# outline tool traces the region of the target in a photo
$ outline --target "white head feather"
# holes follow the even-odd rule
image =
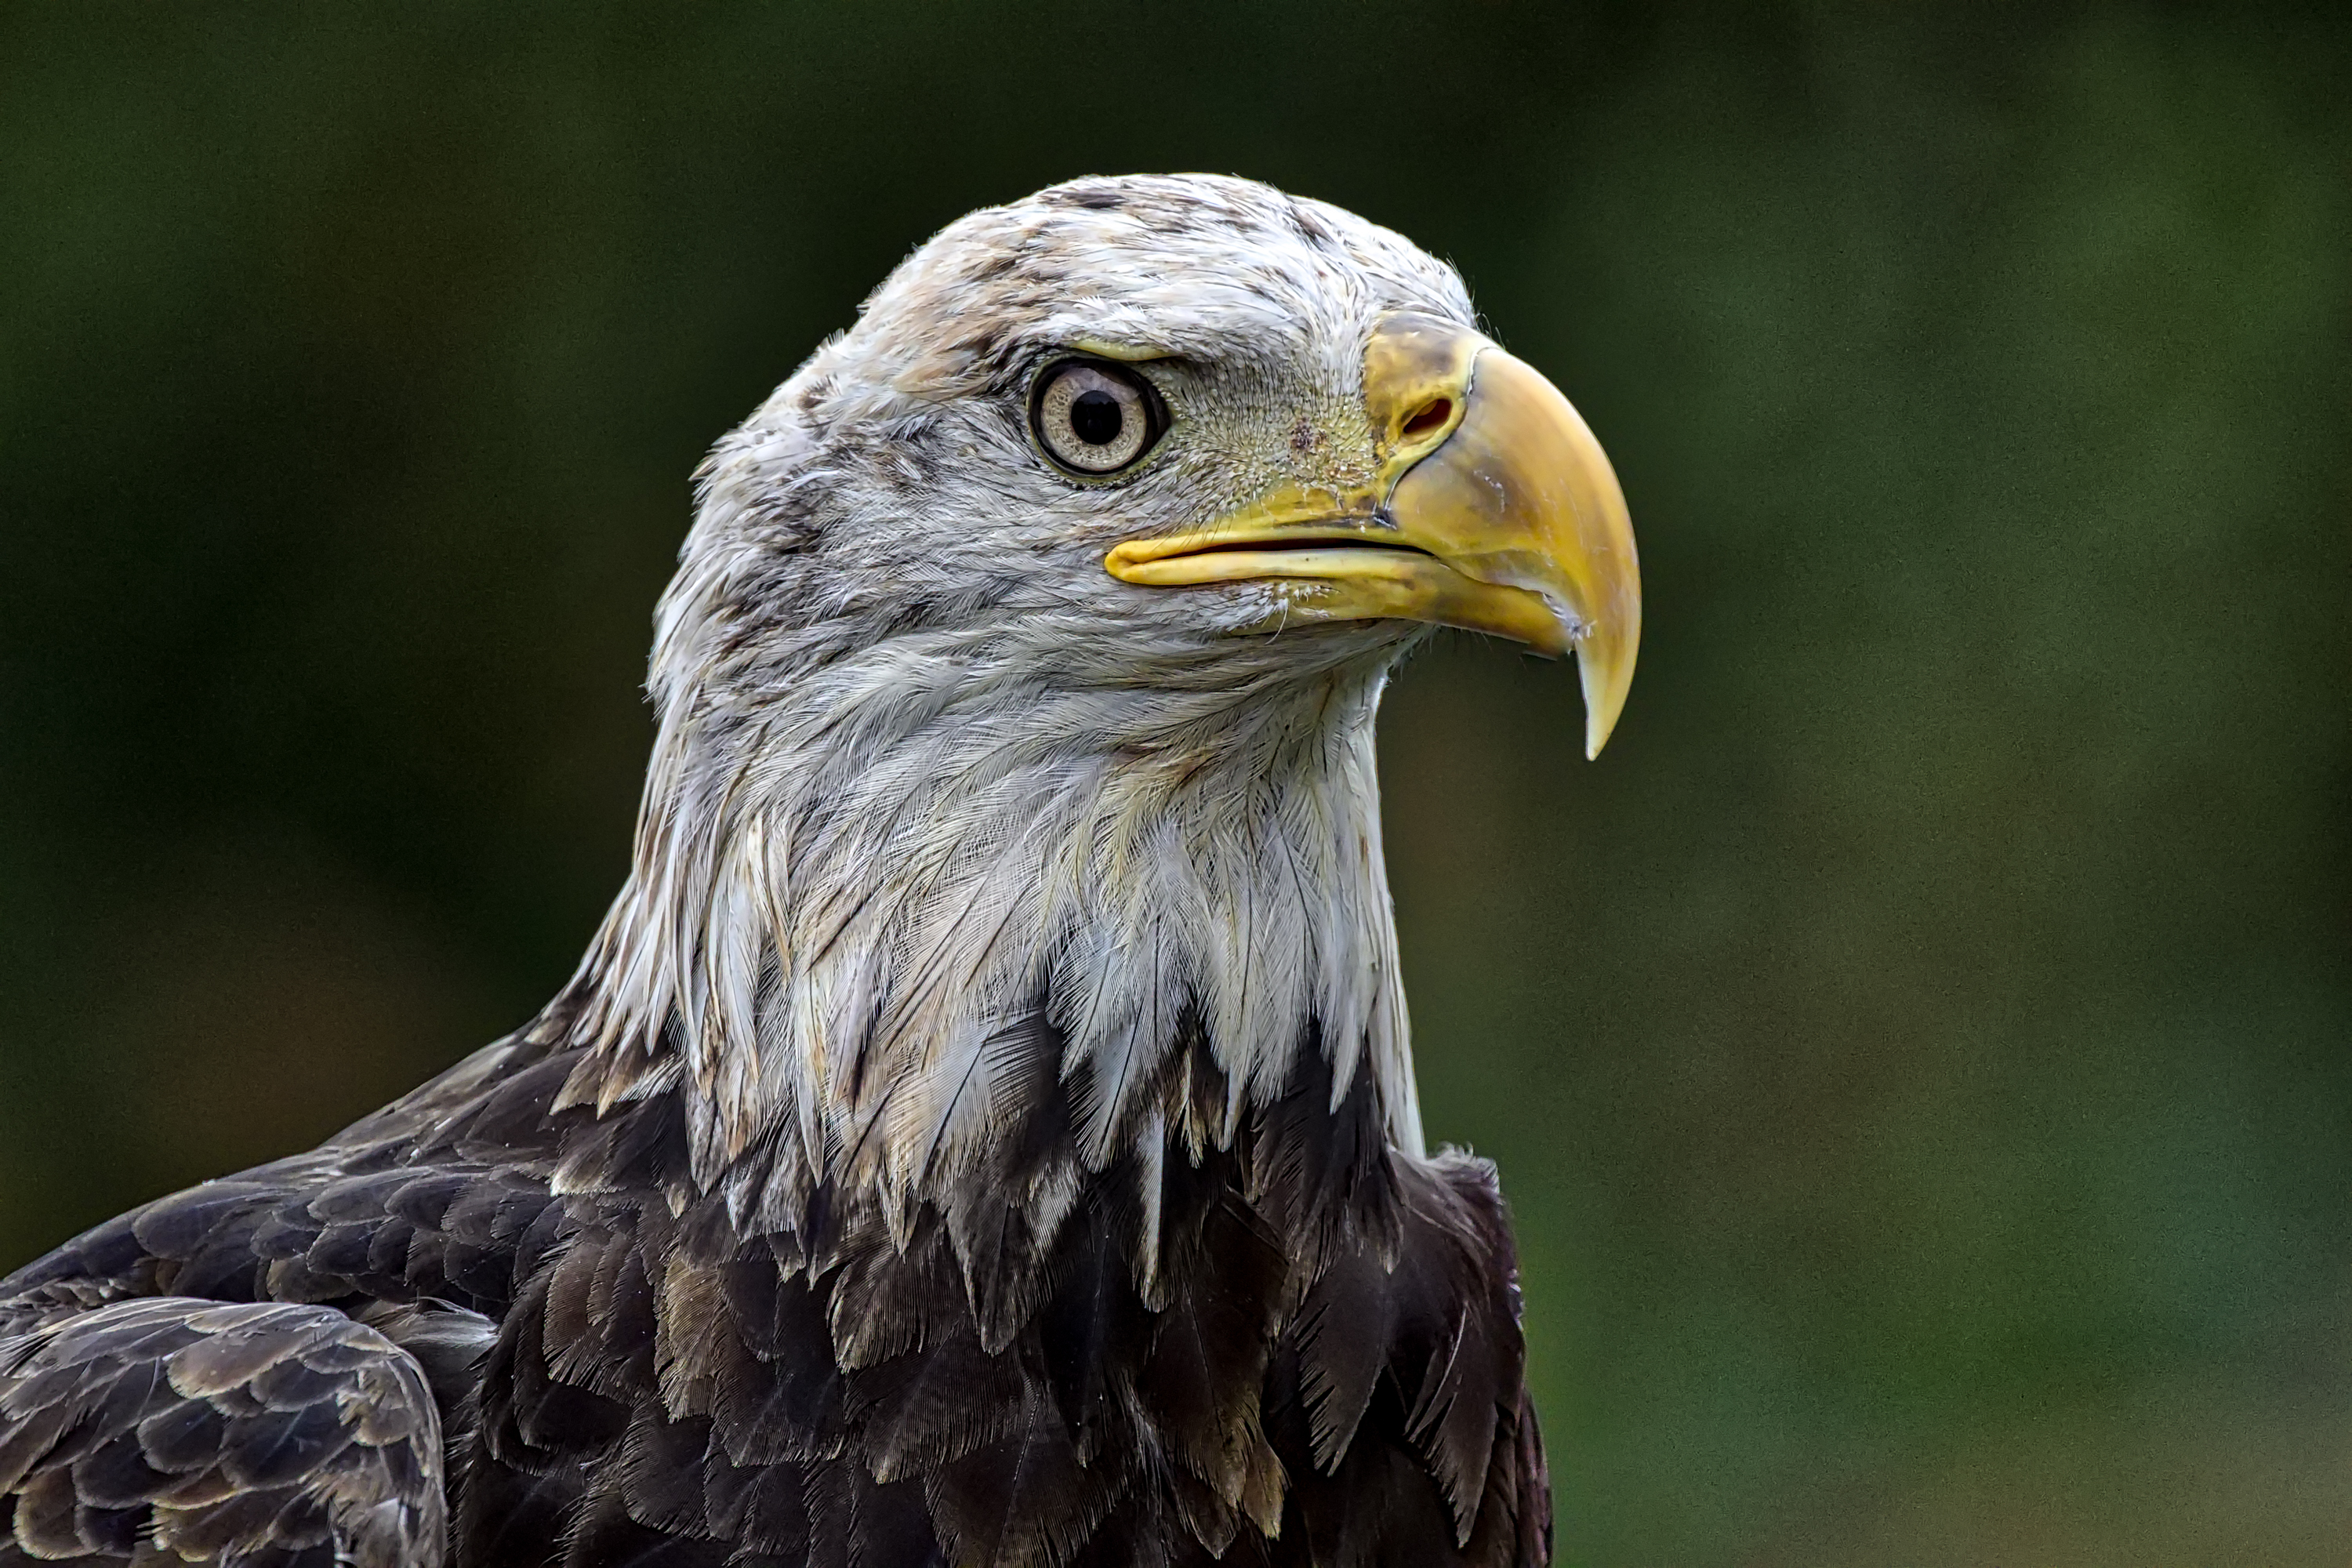
[[[708,1183],[755,1145],[788,1192],[828,1174],[903,1203],[964,1168],[1058,1077],[1074,1089],[1081,1160],[1097,1165],[1139,1135],[1222,1143],[1245,1108],[1276,1093],[1307,1041],[1330,1053],[1339,1090],[1370,1071],[1394,1142],[1417,1153],[1421,1140],[1380,827],[1372,726],[1386,673],[1421,628],[1379,621],[1242,636],[1277,603],[1266,584],[1162,591],[1117,582],[1101,563],[1115,542],[1199,527],[1281,483],[1360,482],[1373,462],[1361,385],[1364,343],[1380,316],[1402,308],[1471,321],[1457,274],[1394,234],[1332,207],[1236,179],[1183,176],[1080,181],[964,217],[916,253],[702,467],[698,516],[659,611],[650,688],[660,719],[630,878],[570,989],[536,1028],[594,1046],[566,1098],[604,1105],[673,1086],[687,1095],[697,1174]],[[1036,370],[1077,346],[1145,356],[1174,420],[1153,457],[1113,483],[1074,479],[1035,452],[1025,411]],[[1146,1089],[1186,1029],[1195,1030],[1229,1085],[1223,1110],[1174,1128]],[[1060,1059],[1037,1059],[1041,1009]]]

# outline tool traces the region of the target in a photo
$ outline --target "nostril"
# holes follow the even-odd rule
[[[1453,404],[1449,398],[1438,397],[1423,405],[1408,417],[1400,429],[1400,438],[1408,441],[1419,438],[1443,427],[1452,418]]]

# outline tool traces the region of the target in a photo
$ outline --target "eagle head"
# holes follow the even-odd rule
[[[745,1204],[791,1203],[825,1176],[904,1200],[980,1158],[1046,1095],[1067,1098],[1075,1161],[1096,1167],[1140,1138],[1218,1143],[1307,1048],[1328,1054],[1338,1093],[1367,1072],[1395,1142],[1421,1142],[1379,827],[1371,720],[1393,662],[1436,625],[1484,632],[1580,662],[1590,754],[1608,738],[1631,680],[1641,614],[1633,541],[1611,466],[1576,411],[1543,377],[1480,332],[1460,276],[1401,237],[1341,210],[1237,178],[1084,178],[960,219],[916,252],[704,464],[679,572],[659,605],[650,689],[660,721],[630,879],[572,986],[537,1026],[594,1045],[568,1095],[602,1105],[673,1086],[688,1090],[698,1175],[742,1182]],[[1215,1094],[1168,1087],[1180,1046],[1215,1063]]]

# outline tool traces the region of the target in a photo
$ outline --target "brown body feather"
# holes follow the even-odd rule
[[[513,1045],[430,1086],[318,1151],[167,1198],[94,1230],[0,1285],[0,1489],[12,1515],[0,1563],[46,1561],[615,1568],[658,1564],[1274,1565],[1540,1565],[1549,1556],[1542,1452],[1524,1392],[1512,1250],[1489,1167],[1462,1156],[1411,1160],[1382,1143],[1362,1092],[1329,1110],[1329,1071],[1311,1068],[1224,1150],[1167,1152],[1160,1199],[1160,1300],[1139,1289],[1133,1170],[1104,1172],[1050,1238],[1024,1235],[968,1271],[951,1238],[960,1226],[1002,1239],[1009,1205],[998,1191],[971,1192],[967,1215],[925,1209],[901,1251],[876,1216],[819,1191],[800,1227],[754,1234],[690,1187],[680,1108],[660,1095],[608,1112],[551,1110],[573,1053]]]

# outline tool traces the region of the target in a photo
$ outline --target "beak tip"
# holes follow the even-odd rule
[[[1596,760],[1611,737],[1625,704],[1632,679],[1632,660],[1623,650],[1605,650],[1585,644],[1578,648],[1579,673],[1586,713],[1585,753],[1589,762]]]

